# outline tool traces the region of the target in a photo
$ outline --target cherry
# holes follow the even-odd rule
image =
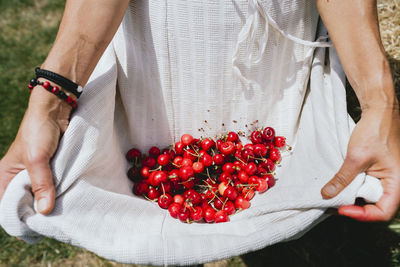
[[[149,186],[146,183],[142,182],[137,182],[139,183],[135,183],[133,189],[133,193],[136,195],[143,195],[147,194],[149,190]]]
[[[235,207],[238,209],[242,210],[246,209],[250,207],[250,201],[246,199],[246,198],[242,196],[238,196],[235,201]]]
[[[183,143],[179,141],[180,142],[175,143],[175,150],[176,154],[181,155],[183,154],[184,149],[185,145],[183,145]]]
[[[219,210],[222,209],[222,208],[224,204],[225,198],[224,198],[218,197],[220,198],[216,198],[214,201],[214,207]]]
[[[257,184],[256,189],[259,193],[263,193],[263,192],[267,191],[268,187],[268,185],[267,181],[261,178],[259,178],[259,180],[258,178],[256,182]]]
[[[259,164],[269,172],[273,172],[275,169],[275,164],[272,160],[268,158],[269,159],[265,159]]]
[[[223,212],[224,211],[229,215],[233,214],[236,210],[234,203],[231,201],[227,201],[224,206],[223,208]]]
[[[189,209],[187,209],[183,207],[182,207],[178,213],[178,218],[183,222],[188,222],[190,216],[190,212]]]
[[[191,159],[187,158],[183,158],[181,162],[181,166],[193,166],[193,161]]]
[[[139,168],[136,167],[136,166],[132,166],[134,167],[131,167],[128,171],[127,175],[130,180],[134,182],[137,182],[141,180],[141,176]]]
[[[191,161],[195,161],[197,158],[195,154],[195,151],[192,149],[188,149],[184,151],[183,158],[187,158],[193,160]]]
[[[234,143],[238,141],[239,139],[239,138],[238,134],[232,131],[230,132],[229,133],[227,139],[227,141],[234,142]]]
[[[170,159],[169,155],[165,154],[160,154],[162,155],[159,155],[157,159],[157,163],[162,166],[166,166],[170,161]]]
[[[197,162],[193,163],[193,166],[192,166],[195,173],[199,173],[203,172],[204,168],[204,167],[203,163],[199,162]]]
[[[286,144],[286,138],[281,136],[276,136],[274,142],[275,146],[279,148],[281,148],[285,146]]]
[[[188,180],[191,176],[192,178],[194,174],[194,171],[192,167],[190,166],[184,166],[179,169],[179,177],[184,181]]]
[[[144,167],[142,167],[141,171],[141,175],[143,178],[147,178],[150,174],[150,168],[146,166]]]
[[[147,195],[149,199],[153,200],[158,198],[161,194],[156,188],[153,187],[149,189],[149,191]]]
[[[170,159],[174,159],[176,156],[175,152],[171,149],[167,148],[165,148],[164,150],[163,148],[162,154],[164,154],[168,155]]]
[[[244,149],[254,150],[254,145],[252,144],[246,144],[244,147]]]
[[[272,141],[274,139],[275,135],[275,130],[271,127],[266,127],[263,132],[263,136],[266,141]]]
[[[224,194],[225,190],[229,187],[228,186],[227,182],[221,182],[218,186],[218,190],[220,194],[220,195],[224,196]]]
[[[191,144],[194,139],[193,136],[192,136],[189,134],[183,134],[181,137],[181,141],[184,146],[187,146]]]
[[[200,207],[195,207],[190,213],[190,218],[194,221],[198,221],[202,220],[204,216],[204,212],[202,208]]]
[[[183,181],[182,184],[183,187],[187,189],[190,189],[194,187],[195,185],[195,184],[194,180],[186,180],[188,181]]]
[[[229,220],[228,214],[224,211],[219,211],[215,213],[214,221],[217,223],[228,222]]]
[[[255,196],[255,192],[254,189],[253,189],[246,187],[247,188],[243,188],[242,194],[243,196],[246,200],[250,200]]]
[[[153,168],[156,164],[156,160],[153,158],[149,156],[148,156],[144,158],[142,162],[142,165],[145,166],[150,167],[148,168]]]
[[[239,143],[236,143],[235,147],[236,151],[240,151],[244,148],[243,147],[242,143],[238,142]]]
[[[249,176],[248,183],[249,185],[253,185],[256,186],[257,184],[257,179],[259,179],[259,177],[257,176],[251,176],[250,178]]]
[[[266,179],[268,186],[268,188],[270,188],[274,186],[275,184],[275,179],[273,175],[272,174],[268,174],[264,177],[262,177]]]
[[[209,200],[210,200],[214,198],[216,193],[218,190],[217,188],[213,187],[209,189],[205,192],[205,197]]]
[[[126,159],[130,162],[134,162],[134,161],[139,159],[141,157],[141,153],[140,150],[136,149],[137,148],[133,148],[129,150],[126,154]]]
[[[225,172],[231,174],[235,171],[234,166],[232,163],[229,162],[224,164],[222,169],[224,173]]]
[[[212,139],[208,138],[207,139],[203,139],[201,142],[201,146],[204,151],[208,151],[209,150],[215,146],[215,142]]]
[[[167,194],[165,194],[161,195],[158,199],[158,204],[161,208],[165,209],[169,208],[167,207],[172,203],[173,199],[171,195]]]
[[[173,202],[175,203],[179,203],[177,204],[183,205],[184,201],[184,197],[181,195],[178,194],[173,197]]]
[[[255,144],[254,147],[253,151],[256,156],[261,157],[265,157],[268,151],[268,150],[265,145],[261,144]]]
[[[224,191],[223,196],[224,196],[233,201],[238,197],[238,193],[236,189],[234,187],[230,186],[228,186]]]
[[[166,182],[162,182],[160,185],[160,190],[163,190],[164,193],[171,193],[172,191],[172,185],[171,181],[167,180]]]
[[[183,206],[178,203],[175,203],[175,202],[171,204],[168,208],[168,210],[170,214],[173,218],[178,218],[179,211],[180,211],[182,207]]]
[[[214,222],[215,216],[216,211],[211,207],[208,207],[204,209],[204,218],[207,223],[209,223]]]
[[[242,151],[241,155],[243,160],[247,162],[252,161],[254,159],[254,155],[253,150],[246,148]]]
[[[263,140],[262,133],[259,131],[253,131],[251,134],[250,138],[252,143],[255,144],[259,144],[263,142]]]
[[[178,156],[173,159],[173,164],[177,167],[181,167],[182,165],[183,158],[180,156]]]
[[[238,174],[238,179],[243,183],[247,183],[249,180],[249,175],[244,171],[240,171]]]
[[[157,147],[154,146],[150,148],[149,151],[149,155],[155,158],[157,158],[161,153],[160,149]]]
[[[192,189],[188,189],[190,190],[185,191],[183,195],[184,198],[188,201],[195,205],[199,204],[201,201],[202,200],[200,194],[196,191]]]
[[[154,173],[154,177],[153,175],[152,178],[153,183],[150,183],[154,186],[157,186],[161,184],[162,182],[166,182],[168,180],[168,176],[166,172],[164,171],[155,171]]]
[[[227,155],[233,154],[235,151],[235,144],[229,141],[222,143],[220,147],[220,150],[222,154]]]
[[[213,163],[213,159],[209,154],[205,153],[205,154],[201,156],[200,160],[203,164],[206,167],[210,167]]]
[[[228,183],[230,182],[232,177],[231,176],[229,173],[223,172],[219,177],[219,181],[222,182]]]
[[[222,165],[224,162],[224,156],[221,154],[215,154],[213,158],[215,164],[218,165]]]
[[[271,160],[275,162],[279,162],[281,159],[281,155],[279,150],[275,148],[273,149],[271,149],[269,155]]]
[[[251,163],[248,163],[244,170],[249,176],[251,176],[255,174],[257,170],[257,167],[255,163],[253,162],[249,162]]]

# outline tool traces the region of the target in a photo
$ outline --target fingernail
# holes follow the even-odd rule
[[[336,195],[337,191],[336,187],[332,184],[329,184],[325,186],[322,191],[323,191],[323,192],[326,196],[330,196],[331,197]]]
[[[46,197],[44,197],[40,199],[37,204],[37,208],[40,213],[43,213],[47,211],[48,210],[49,202],[48,198]]]

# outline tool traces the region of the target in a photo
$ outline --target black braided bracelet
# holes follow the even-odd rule
[[[82,87],[68,79],[56,73],[47,70],[41,69],[38,66],[35,70],[36,74],[36,78],[44,78],[49,80],[59,85],[59,86],[75,95],[78,99],[79,98],[82,92]]]
[[[38,80],[34,78],[32,79],[31,79],[29,85],[28,83],[28,88],[29,88],[31,92],[36,85],[40,85],[48,91],[54,94],[58,97],[66,102],[71,106],[73,110],[77,109],[78,105],[76,101],[70,96],[69,96],[64,92],[57,86],[52,86],[48,81],[42,82],[38,81]]]

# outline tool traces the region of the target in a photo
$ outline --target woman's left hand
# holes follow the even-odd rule
[[[363,111],[362,118],[357,124],[351,136],[348,147],[347,155],[342,166],[334,178],[327,183],[321,191],[323,198],[331,198],[335,196],[347,186],[358,174],[362,172],[380,179],[384,190],[383,194],[379,201],[375,204],[368,204],[364,206],[349,205],[340,207],[337,213],[362,221],[388,221],[392,219],[398,209],[400,202],[400,122],[399,107],[384,109],[372,109]]]

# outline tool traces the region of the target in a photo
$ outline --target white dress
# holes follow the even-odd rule
[[[377,201],[382,193],[382,187],[377,179],[361,174],[340,194],[332,200],[323,200],[320,194],[321,187],[333,177],[343,161],[347,145],[354,123],[347,114],[344,84],[344,74],[335,51],[325,36],[326,32],[320,21],[314,0],[139,0],[132,1],[114,38],[102,57],[84,90],[77,110],[52,162],[57,193],[56,208],[50,216],[43,216],[36,212],[27,172],[23,171],[11,182],[0,205],[0,223],[9,234],[18,236],[29,242],[34,242],[46,236],[86,248],[106,258],[121,262],[143,264],[195,264],[230,257],[300,236],[325,217],[324,210],[328,207],[353,203],[356,197],[363,197],[370,201]],[[273,126],[279,135],[286,136],[295,149],[284,155],[282,165],[277,171],[277,183],[269,191],[254,198],[250,208],[231,217],[231,222],[222,224],[183,224],[153,203],[134,196],[131,192],[132,184],[126,177],[127,163],[123,156],[131,146],[146,150],[152,145],[169,146],[185,132],[198,136],[213,136],[228,130],[250,131],[263,126]]]

